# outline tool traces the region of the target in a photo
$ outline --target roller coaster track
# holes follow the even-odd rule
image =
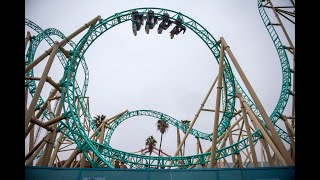
[[[39,45],[42,41],[42,40],[46,40],[49,45],[52,46],[54,45],[54,41],[52,40],[50,36],[56,35],[62,39],[66,38],[66,37],[63,33],[58,30],[54,28],[49,28],[45,30],[44,30],[39,26],[37,24],[26,18],[25,19],[25,25],[29,27],[38,33],[38,35],[37,36],[33,36],[26,55],[25,66],[26,67],[33,62],[35,53]],[[85,94],[87,89],[89,78],[89,73],[87,65],[84,57],[82,58],[81,59],[81,63],[84,70],[85,77],[84,80],[83,88],[81,94],[83,97]],[[28,87],[29,92],[32,97],[33,97],[37,87],[35,81],[36,80],[26,80],[26,84]],[[66,62],[67,61],[65,56],[59,49],[57,55],[61,63],[64,68],[65,68]],[[49,120],[49,113],[47,108],[46,108],[43,113],[41,120],[42,122],[45,119]],[[37,102],[36,109],[40,108],[44,103],[44,101],[41,96],[40,96]],[[34,143],[36,142],[42,129],[43,128],[39,127],[36,132],[36,137],[34,141]],[[34,77],[33,69],[32,69],[25,74],[30,77]],[[73,48],[74,48],[76,44],[72,41],[71,40],[67,43]],[[40,157],[43,151],[43,150],[37,155],[36,159]],[[53,109],[56,109],[57,101]],[[78,86],[78,82],[75,82],[75,85]],[[53,113],[53,117],[55,117],[55,114]]]
[[[25,66],[26,67],[33,62],[35,53],[39,45],[42,40],[46,40],[49,45],[53,47],[54,41],[49,37],[55,35],[61,38],[62,39],[66,38],[66,37],[63,33],[58,30],[54,28],[49,28],[45,30],[41,28],[36,24],[30,20],[25,18],[25,25],[29,27],[38,33],[38,35],[37,36],[33,36],[26,55]],[[84,96],[86,92],[88,84],[89,78],[89,72],[84,58],[85,57],[81,58],[81,63],[84,70],[85,76],[84,84],[83,87],[81,95]],[[29,93],[33,96],[36,90],[36,84],[34,80],[26,80],[26,84],[28,87]],[[60,50],[58,50],[57,56],[61,63],[64,68],[65,68],[66,62],[66,58]],[[36,109],[41,107],[42,106],[44,102],[42,98],[43,97],[39,97],[37,104],[37,108]],[[26,73],[27,76],[34,77],[33,69],[32,69]],[[49,118],[48,111],[46,108],[44,112],[44,117],[48,120]],[[73,48],[74,48],[76,44],[72,41],[71,40],[67,43]],[[76,81],[76,85],[78,86],[78,84]]]
[[[206,164],[209,160],[211,152],[189,156],[161,157],[147,156],[125,152],[112,148],[109,143],[113,132],[119,124],[125,120],[135,116],[149,116],[163,120],[183,131],[187,127],[178,120],[160,112],[149,110],[139,110],[127,112],[115,120],[106,131],[106,135],[103,144],[98,143],[90,139],[85,133],[78,114],[78,107],[82,110],[93,131],[97,128],[88,110],[83,98],[84,96],[76,82],[76,75],[78,67],[86,51],[95,40],[106,31],[124,22],[131,20],[131,12],[135,10],[145,14],[148,10],[153,10],[156,16],[161,17],[163,13],[168,13],[171,20],[176,20],[180,17],[183,21],[183,25],[190,29],[198,35],[208,47],[219,64],[220,48],[215,39],[203,26],[189,17],[178,12],[166,9],[156,8],[137,8],[117,13],[105,19],[100,19],[99,22],[86,33],[73,49],[65,67],[65,72],[63,78],[60,82],[62,89],[63,112],[70,114],[65,121],[59,123],[58,129],[66,128],[65,135],[76,143],[78,149],[94,167],[108,167],[112,168],[111,159],[117,159],[125,163],[131,168],[142,168],[154,166],[171,167],[183,166],[187,167],[198,164]],[[275,108],[270,116],[270,118],[281,138],[286,142],[290,144],[290,140],[287,133],[275,124],[281,116],[285,108],[289,98],[291,86],[291,74],[290,65],[284,48],[277,33],[274,28],[262,4],[261,0],[258,0],[258,9],[263,22],[276,48],[282,69],[282,87],[279,99]],[[234,111],[235,101],[236,87],[240,90],[246,102],[252,109],[263,125],[267,128],[258,109],[236,80],[233,74],[226,55],[225,55],[224,60],[225,66],[223,74],[226,91],[223,101],[223,115],[219,124],[218,133],[218,137],[223,135],[230,123]],[[223,158],[238,153],[245,148],[249,146],[248,137],[229,146],[216,150],[218,159]],[[201,132],[195,129],[191,129],[190,134],[198,138],[211,141],[212,135]],[[259,129],[252,133],[253,142],[256,142],[263,137]],[[79,101],[80,107],[77,106],[76,97]],[[95,156],[88,156],[91,152]]]

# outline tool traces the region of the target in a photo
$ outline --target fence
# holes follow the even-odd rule
[[[252,168],[232,168],[200,169],[116,169],[94,168],[63,168],[41,167],[25,167],[25,179],[28,180],[136,180],[134,179],[143,180],[295,180],[295,167],[274,167]]]

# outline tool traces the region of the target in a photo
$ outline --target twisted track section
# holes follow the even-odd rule
[[[76,99],[77,96],[80,102],[80,106],[93,131],[97,128],[93,122],[91,116],[83,99],[83,95],[76,83],[76,75],[79,64],[86,51],[95,40],[106,31],[119,24],[130,20],[132,11],[135,10],[145,14],[148,10],[153,10],[158,17],[164,13],[168,13],[171,20],[176,20],[178,17],[183,19],[183,24],[198,35],[208,47],[213,54],[218,63],[219,62],[220,52],[220,48],[217,44],[217,42],[209,32],[197,22],[187,16],[175,11],[158,8],[137,8],[117,13],[108,18],[99,20],[99,22],[86,33],[74,48],[66,65],[64,77],[60,82],[63,89],[62,96],[64,112],[71,113],[65,122],[59,122],[59,129],[66,128],[65,135],[74,141],[77,145],[78,150],[84,154],[93,167],[112,167],[111,163],[111,159],[117,159],[127,164],[132,168],[140,168],[161,165],[159,166],[166,167],[188,166],[198,164],[203,164],[209,161],[210,152],[191,156],[173,157],[157,157],[134,154],[114,149],[109,144],[113,132],[120,123],[131,117],[141,115],[150,116],[164,120],[182,130],[186,128],[181,122],[165,114],[156,111],[146,110],[140,110],[125,113],[113,122],[107,130],[104,143],[100,144],[90,139],[85,133],[78,114]],[[283,77],[281,94],[276,107],[270,117],[274,125],[284,110],[288,100],[291,86],[291,75],[290,67],[286,53],[277,34],[272,25],[268,26],[269,19],[262,5],[261,0],[258,0],[258,6],[259,12],[264,23],[277,49],[281,64]],[[259,118],[261,122],[265,125],[259,112],[252,101],[235,79],[227,58],[225,55],[224,61],[225,65],[224,74],[226,93],[223,100],[224,108],[224,113],[219,124],[218,133],[218,138],[224,133],[229,124],[233,114],[235,103],[235,87],[239,88],[243,95],[245,100],[254,111]],[[248,138],[216,151],[219,159],[234,154],[249,146]],[[211,135],[192,129],[190,133],[196,137],[207,140],[212,140]],[[275,125],[277,131],[283,140],[290,143],[288,134],[279,127]],[[257,142],[262,136],[261,132],[258,130],[252,133],[253,142]],[[89,152],[96,156],[88,156]],[[168,162],[173,162],[170,166]]]
[[[117,150],[110,147],[109,143],[112,133],[118,124],[127,119],[126,117],[134,116],[143,111],[137,111],[126,113],[116,120],[107,131],[106,140],[103,145],[90,140],[83,133],[76,109],[77,109],[74,99],[78,94],[76,88],[73,88],[72,84],[75,79],[78,63],[73,64],[78,59],[75,57],[82,57],[91,44],[102,34],[113,27],[123,22],[130,20],[130,16],[131,11],[136,10],[145,14],[149,10],[153,10],[157,16],[161,16],[165,12],[169,14],[171,19],[175,20],[179,17],[183,19],[183,24],[194,32],[206,43],[218,62],[219,62],[220,53],[219,46],[217,46],[216,41],[210,33],[198,23],[189,17],[177,12],[165,9],[155,8],[139,8],[125,11],[116,14],[106,19],[102,20],[89,32],[81,39],[74,50],[74,55],[69,59],[67,75],[65,81],[65,86],[66,93],[64,98],[68,105],[63,107],[65,111],[70,111],[72,116],[69,120],[69,124],[63,124],[72,132],[70,134],[77,144],[80,151],[92,151],[96,154],[98,152],[98,158],[101,154],[105,159],[91,159],[89,158],[94,167],[104,166],[106,160],[113,158],[118,159],[133,167],[141,167],[141,165],[148,167],[156,162],[160,162],[160,166],[167,166],[167,161],[172,161],[171,166],[181,166],[178,162],[183,161],[186,166],[194,165],[195,160],[198,160],[198,164],[203,164],[211,153],[206,153],[194,156],[176,157],[153,157],[133,154]],[[257,116],[261,117],[260,112],[256,109],[254,104],[235,80],[226,56],[224,60],[226,66],[224,74],[227,89],[227,93],[225,99],[224,113],[218,129],[218,137],[221,136],[228,126],[234,109],[235,84],[243,94],[246,101],[254,110]],[[290,88],[290,76],[285,70],[290,66],[284,51],[278,51],[284,75],[289,78],[283,78],[283,86],[279,100],[276,108],[270,118],[275,122],[280,118],[274,114],[282,113],[287,102],[288,98],[287,93]],[[220,158],[236,153],[249,146],[248,139],[245,139],[227,147],[217,150]],[[169,119],[164,118],[163,114],[153,111],[146,111],[162,119],[166,120],[171,124],[180,128],[182,127],[177,120],[169,118]],[[194,136],[204,139],[211,140],[209,135],[193,129],[191,132]],[[289,137],[279,126],[277,129],[282,139],[289,143]],[[252,134],[254,142],[258,141],[262,136],[259,129]],[[85,114],[87,119],[93,121],[89,113]],[[81,109],[85,108],[85,104],[80,103]],[[92,122],[92,129],[96,128]]]
[[[58,30],[54,28],[49,28],[45,30],[41,28],[36,24],[30,20],[25,18],[25,25],[26,25],[31,28],[39,34],[36,36],[32,37],[32,40],[30,44],[26,55],[25,66],[26,67],[33,62],[35,53],[39,45],[42,41],[42,40],[46,40],[51,47],[54,43],[50,36],[56,35],[62,39],[65,39],[66,37],[63,33]],[[84,82],[81,94],[83,97],[85,94],[87,89],[89,78],[89,73],[87,65],[84,56],[80,61],[84,70],[85,77],[84,78]],[[26,84],[28,87],[29,92],[33,98],[33,96],[36,90],[36,85],[35,80],[26,80]],[[59,49],[57,55],[61,63],[64,69],[67,61],[65,56]],[[42,98],[43,97],[39,97],[36,107],[36,108],[40,108],[43,104],[44,102]],[[34,77],[33,69],[31,69],[28,73],[27,71],[27,76]],[[46,109],[43,114],[46,119],[49,119],[48,110]],[[72,41],[71,40],[67,43],[73,48],[77,45]],[[75,82],[76,86],[78,86],[78,82]]]
[[[33,36],[28,49],[25,60],[25,67],[26,67],[33,62],[35,53],[40,43],[44,40],[46,40],[49,45],[53,47],[54,41],[49,37],[55,35],[63,39],[67,38],[66,37],[63,33],[58,30],[54,28],[49,28],[44,30],[39,26],[37,24],[26,18],[25,19],[25,25],[29,27],[38,33],[38,35],[37,36]],[[85,78],[84,77],[84,82],[81,94],[84,97],[87,89],[89,78],[89,73],[87,65],[84,56],[80,61],[84,70]],[[35,80],[26,80],[24,85],[28,86],[29,94],[33,97],[37,87],[36,84]],[[64,69],[67,61],[65,55],[59,50],[58,49],[57,55],[63,67]],[[44,103],[44,99],[40,96],[37,102],[36,109],[39,109]],[[49,120],[49,113],[47,108],[43,111],[43,115],[41,121],[45,119]],[[32,68],[26,75],[30,77],[34,77],[34,73]],[[36,132],[36,137],[35,141],[41,132],[42,128],[39,127]],[[67,43],[73,48],[77,45],[72,41],[71,40]],[[40,157],[43,151],[43,150],[37,155],[36,159]],[[78,82],[75,82],[75,85],[78,86]],[[55,113],[51,114],[55,117]]]
[[[137,10],[145,13],[149,10],[153,10],[157,16],[161,16],[163,12],[167,12],[172,20],[176,20],[178,17],[183,19],[184,25],[196,33],[207,45],[215,57],[218,62],[220,55],[220,47],[216,45],[216,41],[210,33],[198,23],[189,17],[177,12],[169,10],[157,8],[139,8],[121,12],[104,20],[100,20],[98,24],[87,33],[83,37],[79,42],[73,51],[73,55],[68,62],[68,69],[64,77],[67,77],[64,82],[64,92],[63,96],[65,102],[64,111],[70,111],[71,117],[66,123],[61,123],[64,127],[68,128],[71,133],[67,134],[77,143],[80,151],[92,149],[92,152],[96,154],[98,150],[102,153],[98,153],[97,156],[102,155],[106,158],[93,160],[93,166],[99,166],[102,162],[105,164],[104,160],[110,158],[114,158],[120,151],[113,149],[107,144],[102,145],[92,141],[84,134],[77,112],[77,106],[75,103],[75,97],[78,96],[78,89],[73,87],[73,82],[75,78],[78,66],[77,57],[82,57],[88,48],[101,34],[115,26],[131,19],[131,10]],[[229,64],[225,56],[226,68],[224,70],[224,74],[227,93],[225,100],[224,114],[223,114],[219,128],[219,135],[220,137],[228,126],[233,114],[235,101],[234,97],[235,91],[234,78]],[[121,160],[128,164],[135,164],[143,159],[148,163],[144,164],[148,166],[153,162],[148,160],[151,157],[145,156],[145,157],[124,152],[125,156],[122,156]],[[92,121],[92,119],[89,112],[85,111],[86,105],[80,101],[80,108],[84,110],[85,114],[87,120]],[[158,158],[157,156],[150,159],[156,158],[160,162],[166,162],[172,159],[161,159],[165,157]],[[201,162],[205,155],[198,155],[193,157],[196,158]],[[96,129],[95,124],[90,122],[92,129]],[[184,157],[174,157],[174,159],[184,160]],[[173,167],[179,164],[173,163]],[[136,160],[129,161],[129,159],[134,159]]]

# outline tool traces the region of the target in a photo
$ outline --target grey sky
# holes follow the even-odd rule
[[[159,35],[156,31],[157,26],[147,35],[142,27],[137,36],[133,36],[130,22],[126,22],[106,32],[94,42],[85,55],[86,61],[89,68],[89,85],[87,94],[90,98],[90,115],[104,114],[110,117],[126,109],[130,110],[149,109],[159,111],[178,119],[187,119],[192,120],[218,71],[217,63],[210,51],[202,41],[189,29],[170,40],[169,33],[173,26]],[[129,1],[121,0],[111,0],[105,1],[97,0],[85,1],[74,0],[64,1],[35,0],[31,1],[25,1],[26,5],[25,17],[36,23],[42,28],[56,28],[67,36],[74,31],[98,15],[103,18],[107,18],[115,13],[130,9],[144,7],[153,7],[164,8],[180,12],[190,17],[202,25],[217,39],[224,37],[230,47],[269,114],[273,111],[279,97],[281,88],[281,69],[276,50],[264,26],[259,14],[256,0],[245,1],[231,0],[204,0],[200,1],[186,0],[133,0]],[[149,135],[153,135],[160,143],[160,133],[156,131],[156,120],[148,117],[135,117],[121,124],[115,132],[111,141],[111,145],[121,150],[131,152],[139,150],[144,147],[144,141]],[[203,112],[194,127],[204,132],[211,133],[213,126],[213,113]],[[165,152],[173,154],[176,148],[175,128],[170,125],[170,131],[165,135],[162,147]],[[59,81],[63,71],[57,58],[50,75],[55,81]],[[188,154],[195,154],[196,145],[193,137],[189,137],[186,147]],[[216,91],[214,90],[205,107],[214,109],[215,105],[214,98]],[[286,22],[287,28],[294,43],[294,26]],[[83,70],[79,69],[78,81],[82,88],[83,80]],[[36,54],[41,54],[48,46],[44,41]],[[286,107],[285,114],[291,115],[291,109]],[[81,35],[72,40],[76,43],[80,40]],[[274,19],[274,15],[268,10],[270,18]],[[210,143],[203,142],[206,150]],[[27,28],[34,36],[35,32]],[[284,4],[289,5],[290,1],[288,0]],[[283,37],[282,43],[287,44]],[[40,70],[43,64],[38,66]],[[277,32],[281,32],[279,27]]]

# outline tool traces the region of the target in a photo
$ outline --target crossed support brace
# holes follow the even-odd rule
[[[47,108],[51,112],[50,101],[58,91],[62,91],[60,85],[52,80],[48,75],[50,70],[53,63],[54,58],[59,48],[68,58],[71,52],[66,50],[63,47],[66,43],[81,32],[95,24],[95,23],[102,17],[98,16],[93,19],[64,39],[60,42],[55,41],[53,46],[47,50],[25,68],[25,73],[29,72],[33,68],[46,58],[48,55],[49,57],[47,63],[40,78],[32,77],[26,77],[26,79],[35,80],[39,80],[36,90],[30,103],[27,109],[27,101],[28,91],[26,86],[26,95],[25,99],[26,103],[25,114],[25,136],[26,138],[30,132],[29,152],[26,157],[26,165],[32,165],[34,160],[37,155],[43,148],[46,144],[46,146],[43,153],[37,163],[37,165],[44,166],[52,165],[53,162],[50,159],[52,152],[53,148],[53,144],[56,138],[57,134],[56,128],[58,123],[57,122],[64,119],[64,116],[60,116],[62,108],[62,103],[59,104],[57,112],[54,118],[50,112],[50,120],[44,123],[38,120],[43,113]],[[43,105],[41,106],[35,117],[36,106],[42,90],[46,81],[48,82],[55,88]],[[33,145],[34,139],[34,123],[42,127],[47,129],[49,131],[48,136],[35,146]],[[27,32],[27,36],[25,40],[25,48],[27,47],[27,43],[31,40],[31,36],[29,32]]]
[[[270,153],[269,146],[271,147],[277,158],[281,163],[281,164],[285,166],[289,165],[290,166],[294,165],[294,161],[286,149],[278,134],[272,124],[260,101],[255,93],[253,89],[231,51],[230,48],[222,37],[218,40],[221,45],[221,53],[220,60],[221,63],[224,55],[222,52],[223,49],[227,52],[250,94],[260,113],[266,125],[266,127],[263,126],[260,121],[256,116],[253,111],[244,100],[238,89],[238,98],[240,99],[242,116],[234,125],[239,123],[239,120],[244,119],[243,124],[239,128],[240,130],[239,139],[242,135],[242,126],[245,125],[250,147],[250,153],[248,152],[247,158],[252,162],[254,167],[258,166],[257,156],[251,133],[251,128],[248,121],[247,114],[249,116],[255,128],[260,130],[264,137],[260,139],[262,146],[265,150],[270,167],[275,165]],[[219,83],[218,81],[216,104],[213,139],[211,147],[205,152],[211,151],[210,162],[210,168],[216,167],[217,159],[220,157],[216,155],[216,146],[219,141],[216,137],[219,117],[219,106],[220,102],[219,100],[221,97],[219,93]],[[228,137],[229,139],[229,143],[233,145],[232,135],[231,131],[234,126],[228,128],[224,135],[224,139],[220,147],[220,150],[225,144]],[[239,163],[241,160],[240,154],[236,156],[232,155],[233,162]],[[288,128],[289,134],[292,130],[293,132],[292,128]],[[224,70],[219,70],[219,75]],[[286,122],[287,126],[290,124]],[[244,165],[239,164],[240,167]],[[220,69],[220,62],[219,64]]]

